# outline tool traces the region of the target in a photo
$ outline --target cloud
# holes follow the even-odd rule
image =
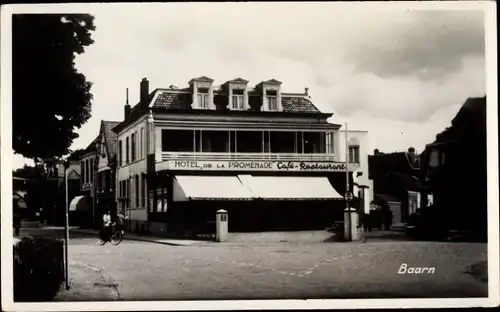
[[[370,34],[370,39],[355,43],[348,48],[345,58],[355,64],[356,71],[363,72],[371,72],[383,78],[398,76],[415,76],[422,80],[441,79],[448,75],[453,73],[462,68],[462,59],[471,56],[483,56],[485,52],[484,21],[484,13],[479,11],[411,11],[401,15],[405,17],[404,22],[391,25],[390,29],[383,27]]]
[[[95,14],[96,32],[92,35],[96,42],[82,55],[77,57],[76,66],[94,83],[92,90],[94,95],[92,119],[79,130],[80,137],[76,140],[73,149],[85,147],[97,135],[100,120],[122,120],[126,88],[130,88],[130,102],[135,105],[139,98],[139,82],[144,77],[148,77],[152,89],[172,85],[185,86],[191,78],[203,75],[210,76],[218,83],[240,76],[250,81],[250,85],[272,78],[282,81],[284,92],[303,92],[305,87],[309,87],[314,104],[323,111],[334,113],[337,121],[348,120],[352,126],[369,130],[377,147],[383,150],[404,149],[411,145],[422,146],[431,141],[449,122],[467,97],[485,95],[484,19],[482,11],[411,11],[390,6],[346,5],[331,3],[241,3],[179,3],[133,6],[103,6],[91,13]]]

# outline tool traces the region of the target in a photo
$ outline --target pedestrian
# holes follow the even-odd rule
[[[392,221],[393,217],[392,212],[388,206],[387,204],[382,207],[382,215],[383,225],[385,230],[389,230],[392,224]]]

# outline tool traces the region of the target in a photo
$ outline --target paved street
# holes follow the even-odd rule
[[[263,299],[314,298],[440,297],[476,297],[487,296],[487,284],[466,273],[468,267],[486,260],[487,244],[455,243],[402,242],[334,243],[299,243],[232,245],[210,243],[203,246],[174,246],[126,240],[118,246],[96,246],[95,237],[73,234],[69,251],[71,260],[102,270],[114,282],[122,300],[170,300]],[[410,267],[435,267],[435,273],[420,275],[397,274],[403,262]]]

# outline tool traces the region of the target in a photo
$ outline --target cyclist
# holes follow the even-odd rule
[[[121,212],[122,211],[118,211],[117,215],[116,216],[116,226],[119,231],[120,229],[120,231],[123,236],[124,232],[124,221],[125,217],[124,216]]]

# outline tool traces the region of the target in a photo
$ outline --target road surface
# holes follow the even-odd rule
[[[72,234],[69,256],[71,260],[103,270],[114,282],[122,300],[193,300],[292,299],[365,298],[422,298],[487,297],[487,282],[467,273],[469,266],[480,264],[487,260],[487,245],[475,243],[450,243],[382,241],[361,243],[288,243],[235,245],[213,244],[206,246],[172,246],[153,243],[124,240],[119,246],[98,246],[94,237]],[[404,263],[408,268],[422,267],[435,269],[433,274],[397,274]]]

